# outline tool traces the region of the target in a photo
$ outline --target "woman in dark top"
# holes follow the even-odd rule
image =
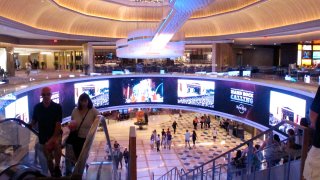
[[[197,138],[197,135],[195,131],[193,131],[192,138],[193,143],[193,147],[195,147],[195,143]]]

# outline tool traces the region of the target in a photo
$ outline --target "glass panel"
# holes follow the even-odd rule
[[[13,121],[2,121],[0,124],[0,172],[12,165],[20,163],[27,165],[36,165],[35,157],[34,148],[35,150],[35,145],[37,141],[37,136],[28,129],[21,125],[20,125]]]

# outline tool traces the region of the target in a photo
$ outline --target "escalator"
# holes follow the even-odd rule
[[[46,165],[46,161],[40,161],[40,159],[45,159],[44,154],[39,150],[38,137],[38,132],[31,128],[22,120],[11,118],[13,119],[7,119],[0,121],[0,180],[13,180],[36,179],[50,179],[48,171],[43,170]],[[91,165],[88,159],[99,124],[103,127],[105,137],[109,147],[111,150],[111,144],[106,123],[104,118],[99,116],[94,121],[90,129],[78,160],[75,164],[71,176],[58,178],[54,179],[106,179],[106,177],[111,177],[111,179],[119,179],[113,168],[114,163],[112,159],[106,163],[105,162],[98,166]],[[63,156],[61,172],[64,172],[63,168],[64,162],[67,158]],[[96,167],[103,170],[99,171]],[[91,168],[88,168],[89,164]]]
[[[17,119],[13,118],[11,119],[7,119],[0,121],[0,179],[13,179],[11,180],[20,179],[33,179],[36,177],[44,177],[47,175],[42,172],[36,157],[37,155],[35,149],[38,139],[38,132],[30,128],[24,121]]]

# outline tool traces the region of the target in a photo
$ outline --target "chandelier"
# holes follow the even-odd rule
[[[171,9],[165,19],[161,22],[156,30],[152,30],[148,29],[144,30],[137,30],[130,33],[127,39],[121,39],[116,42],[116,46],[117,56],[121,58],[173,58],[182,56],[185,48],[185,44],[182,37],[177,41],[172,41],[172,39],[177,33],[188,19],[191,17],[192,13],[210,4],[214,0],[171,0],[169,1]],[[158,0],[134,0],[137,1],[143,2],[150,1],[160,1]]]

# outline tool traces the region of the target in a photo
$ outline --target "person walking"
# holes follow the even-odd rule
[[[154,148],[155,141],[156,137],[155,138],[154,133],[152,133],[150,139],[150,146],[152,151]]]
[[[119,162],[122,170],[122,166],[123,154],[120,150],[118,154]],[[118,167],[117,168],[118,170]]]
[[[126,167],[128,167],[129,153],[129,151],[127,149],[126,147],[123,153],[123,159],[124,157]]]
[[[198,118],[197,116],[196,116],[193,121],[194,130],[197,130]]]
[[[160,135],[159,133],[156,137],[156,140],[157,152],[161,151],[160,150]]]
[[[176,133],[177,123],[175,120],[172,125],[173,131],[174,129],[174,135]]]
[[[170,150],[171,149],[172,137],[171,133],[169,131],[167,134],[167,141],[168,149]]]
[[[210,128],[211,120],[210,116],[209,114],[206,118],[206,123],[208,128]]]
[[[195,144],[197,139],[197,135],[195,131],[193,131],[192,138],[193,143],[193,147],[195,147]]]
[[[203,129],[204,121],[205,123],[204,116],[201,116],[200,121],[201,129]]]
[[[163,143],[162,145],[163,141],[165,134],[166,134],[164,129],[162,129],[161,134],[161,142],[160,144],[162,147]]]
[[[161,139],[161,145],[162,145],[164,149],[166,149],[167,141],[167,133],[163,133]]]
[[[213,139],[215,142],[217,137],[218,131],[217,133],[216,127],[213,127],[212,136],[213,134]]]
[[[186,130],[185,137],[185,147],[186,149],[188,144],[190,149],[191,149],[190,142],[190,134],[188,130]]]

